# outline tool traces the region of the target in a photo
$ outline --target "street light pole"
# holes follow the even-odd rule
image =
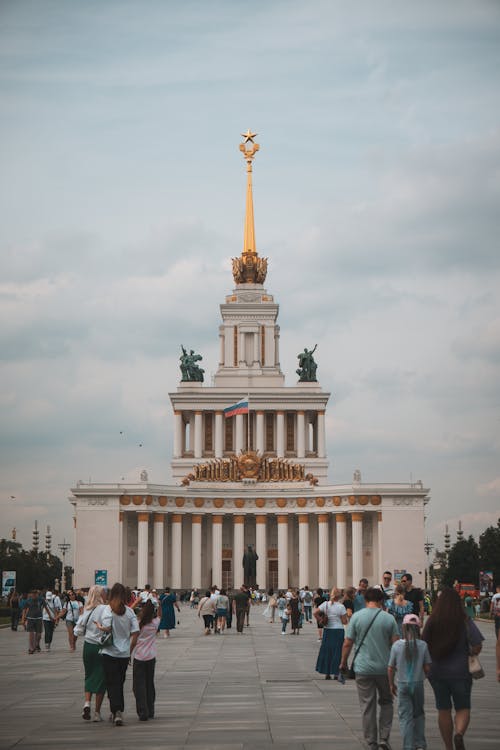
[[[426,553],[427,558],[426,577],[426,590],[432,590],[432,583],[430,580],[430,568],[429,557],[431,552],[435,545],[427,540],[424,544],[424,548]]]
[[[65,562],[65,558],[66,552],[71,548],[71,544],[66,542],[64,538],[63,543],[58,543],[58,547],[62,553],[62,569],[61,590],[64,592],[66,589],[66,581]]]

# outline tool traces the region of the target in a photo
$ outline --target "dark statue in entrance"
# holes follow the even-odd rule
[[[253,551],[252,545],[248,545],[247,550],[244,554],[242,563],[244,570],[244,581],[245,585],[250,586],[256,586],[256,561],[258,560],[258,556],[254,550]]]

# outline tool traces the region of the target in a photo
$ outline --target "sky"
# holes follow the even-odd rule
[[[441,549],[446,522],[454,537],[460,519],[465,533],[477,535],[500,516],[500,86],[500,4],[486,1],[355,2],[275,0],[194,2],[109,0],[2,0],[0,7],[0,170],[0,538],[17,529],[17,540],[29,547],[35,518],[43,535],[50,524],[54,546],[73,537],[70,489],[79,480],[100,482],[137,481],[143,468],[153,483],[169,483],[173,420],[168,394],[178,388],[180,344],[201,352],[208,382],[218,366],[219,305],[233,288],[230,259],[242,251],[246,176],[238,144],[248,127],[258,133],[253,179],[257,250],[270,261],[266,287],[280,304],[281,362],[288,386],[296,383],[297,352],[317,344],[318,380],[331,395],[326,420],[331,482],[347,483],[358,468],[364,482],[422,482],[430,491],[425,533]]]

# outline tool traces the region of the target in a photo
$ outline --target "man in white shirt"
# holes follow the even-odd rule
[[[500,586],[496,586],[496,592],[491,599],[490,608],[490,614],[494,616],[496,638],[499,639],[500,625]]]
[[[47,591],[43,605],[43,612],[42,616],[44,631],[44,639],[46,651],[50,651],[51,644],[53,639],[53,635],[62,607],[61,600],[57,594],[54,595],[51,591]]]
[[[389,571],[385,571],[383,574],[383,580],[379,587],[385,595],[386,602],[394,597],[395,589],[392,583],[392,573]]]

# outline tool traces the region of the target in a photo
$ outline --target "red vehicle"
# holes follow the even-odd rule
[[[467,595],[475,599],[480,599],[480,593],[478,589],[474,584],[470,583],[466,583],[456,582],[454,585],[455,590],[459,593],[460,596],[463,600]]]

